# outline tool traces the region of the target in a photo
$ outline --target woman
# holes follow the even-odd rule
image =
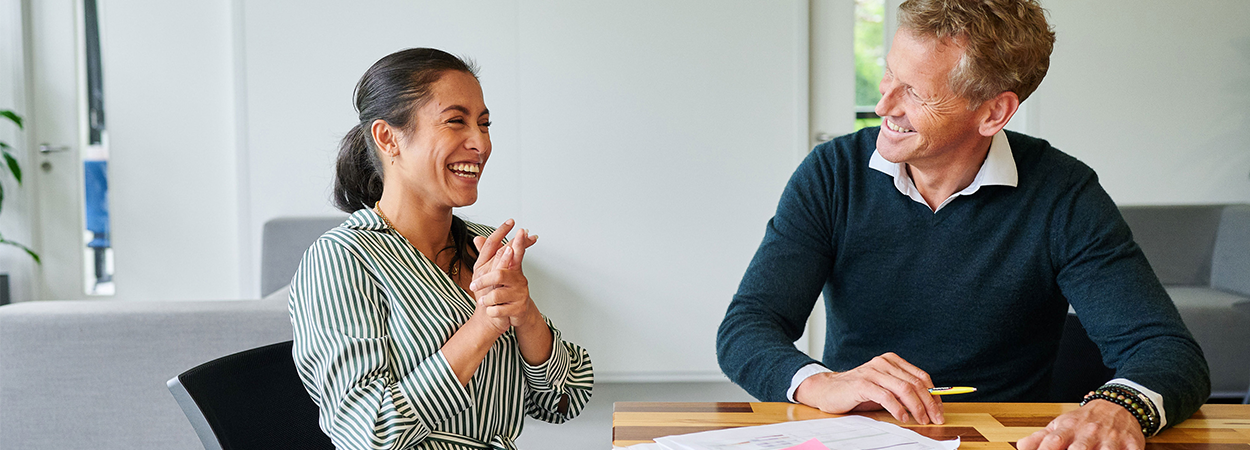
[[[526,249],[538,240],[521,229],[509,243],[503,239],[515,225],[510,219],[496,230],[456,218],[451,209],[476,202],[478,181],[491,152],[489,116],[474,69],[459,58],[435,49],[419,48],[397,52],[381,59],[363,75],[354,92],[360,121],[342,141],[338,158],[334,196],[337,207],[352,214],[345,223],[322,236],[306,253],[291,286],[290,308],[294,331],[294,356],[302,381],[320,410],[319,424],[339,449],[420,448],[424,449],[513,448],[526,414],[556,424],[575,417],[591,396],[593,377],[588,352],[564,340],[530,298],[521,265]]]

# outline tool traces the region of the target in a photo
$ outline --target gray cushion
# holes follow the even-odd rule
[[[1250,205],[1233,205],[1224,209],[1215,246],[1212,266],[1211,285],[1215,288],[1250,296]]]
[[[267,296],[282,287],[289,284],[296,271],[304,253],[319,236],[346,221],[346,216],[333,216],[329,217],[285,217],[272,219],[265,223],[262,236],[261,297]]]
[[[0,449],[119,448],[203,449],[193,430],[166,387],[166,380],[203,362],[246,349],[291,339],[292,333],[285,301],[128,302],[91,300],[28,302],[0,307],[0,399]]]
[[[269,301],[273,301],[285,303],[289,302],[290,285],[289,283],[265,296],[262,300]]]
[[[1250,315],[1236,313],[1232,306],[1237,303],[1250,300],[1250,297],[1237,295],[1210,288],[1196,287],[1168,286],[1167,290],[1177,307],[1186,325],[1203,350],[1211,372],[1212,395],[1219,397],[1241,397],[1246,391],[1250,376]]]
[[[1245,300],[1247,301],[1242,301],[1234,304],[1233,307],[1236,310],[1244,314],[1250,314],[1250,300]]]
[[[1141,248],[1161,282],[1166,285],[1208,286],[1211,278],[1213,248],[1223,209],[1223,205],[1198,205],[1194,206],[1136,206],[1119,208],[1132,232],[1135,240]]]

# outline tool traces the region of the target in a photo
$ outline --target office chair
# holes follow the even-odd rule
[[[1115,370],[1103,365],[1101,353],[1089,337],[1076,315],[1069,313],[1066,318],[1058,352],[1052,374],[1049,398],[1050,402],[1080,402],[1086,394],[1114,378]]]
[[[1250,314],[1250,300],[1245,300],[1233,304],[1233,308],[1241,313]],[[1242,402],[1244,404],[1250,404],[1250,387],[1248,387],[1247,392]],[[1250,354],[1245,356],[1250,357]]]
[[[297,374],[292,357],[292,340],[235,353],[200,365],[169,380],[167,385],[207,450],[294,449],[306,450],[335,449],[330,440],[319,428],[317,408],[306,392]]]

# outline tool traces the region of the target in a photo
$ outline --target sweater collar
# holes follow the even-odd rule
[[[962,195],[970,195],[976,192],[983,186],[995,185],[1017,187],[1018,183],[1018,174],[1011,148],[1004,131],[1000,130],[993,136],[990,148],[986,158],[971,184],[964,189],[953,194],[939,205],[935,213],[954,199]],[[880,155],[879,151],[874,150],[869,162],[869,167],[891,176],[898,191],[918,202],[927,205],[907,173],[904,163],[892,163]]]

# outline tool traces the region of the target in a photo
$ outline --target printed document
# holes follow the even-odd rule
[[[959,445],[959,440],[937,441],[896,425],[852,415],[836,418],[808,420],[710,431],[657,438],[656,443],[629,447],[634,449],[679,450],[781,450],[796,446],[815,439],[831,450],[955,450]]]

